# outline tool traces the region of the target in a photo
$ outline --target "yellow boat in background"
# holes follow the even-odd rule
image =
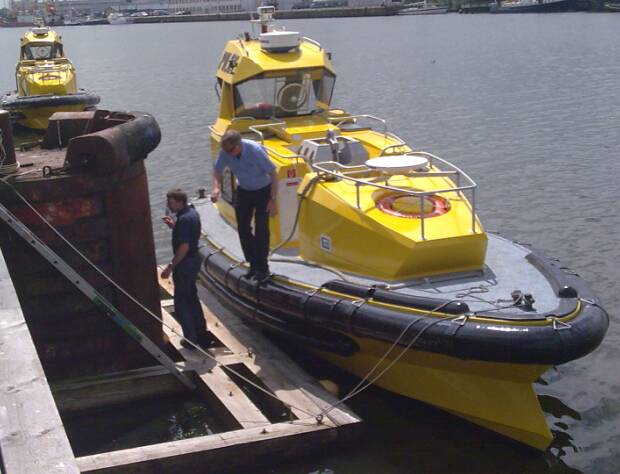
[[[10,111],[15,122],[27,128],[42,130],[47,129],[49,117],[55,112],[62,111],[66,112],[90,110],[101,100],[98,95],[78,88],[75,69],[69,59],[65,57],[61,35],[46,27],[36,27],[27,32],[21,39],[20,60],[16,67],[16,84],[17,90],[0,97],[0,108]]]
[[[582,357],[601,344],[610,319],[584,281],[538,251],[485,231],[476,212],[476,182],[457,166],[433,154],[415,148],[388,130],[386,121],[370,114],[355,115],[331,106],[336,74],[330,56],[318,42],[275,27],[272,20],[274,7],[260,7],[257,23],[261,32],[253,37],[246,33],[227,43],[218,66],[216,87],[220,101],[219,117],[210,129],[213,159],[217,156],[222,135],[231,128],[262,144],[278,171],[278,215],[270,219],[272,276],[260,281],[244,278],[247,269],[235,230],[236,179],[229,168],[222,173],[222,198],[214,205],[205,199],[193,202],[206,226],[202,280],[222,301],[250,320],[362,378],[361,386],[372,383],[396,393],[425,402],[532,447],[545,451],[553,439],[532,385],[549,367]]]

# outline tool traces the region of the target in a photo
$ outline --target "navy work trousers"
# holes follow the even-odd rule
[[[198,344],[198,338],[203,337],[206,333],[206,323],[199,298],[198,299],[196,282],[201,263],[201,257],[197,254],[193,256],[187,256],[178,264],[173,269],[174,294],[175,314],[176,318],[180,323],[182,327],[184,337],[194,343]]]
[[[268,272],[268,264],[269,242],[270,237],[269,230],[269,217],[267,211],[267,206],[270,199],[271,187],[270,185],[258,190],[252,191],[248,191],[241,188],[237,189],[236,203],[235,208],[239,237],[245,260],[249,263],[252,269],[259,272]],[[251,223],[254,216],[254,233],[252,232]]]

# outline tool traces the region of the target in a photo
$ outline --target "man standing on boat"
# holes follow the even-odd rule
[[[171,216],[165,216],[162,221],[172,229],[172,242],[174,257],[162,272],[162,278],[168,278],[172,272],[174,287],[174,296],[175,314],[182,327],[184,338],[195,344],[208,344],[208,337],[205,320],[200,301],[197,294],[196,282],[201,263],[201,259],[198,250],[198,243],[201,233],[201,227],[200,216],[194,208],[188,204],[188,198],[186,193],[179,189],[175,189],[167,192],[167,206],[176,216],[176,223]],[[184,339],[181,344],[186,347],[193,347]]]
[[[256,278],[259,282],[269,277],[268,259],[269,247],[269,217],[277,215],[277,207],[276,200],[278,185],[278,181],[276,168],[267,155],[263,147],[251,140],[242,139],[239,131],[229,130],[223,136],[220,144],[221,150],[214,166],[214,182],[211,198],[212,202],[217,202],[221,194],[222,174],[225,168],[229,168],[237,179],[239,184],[236,197],[235,210],[239,237],[245,259],[251,266],[245,278]],[[254,234],[251,228],[252,217],[254,217]]]

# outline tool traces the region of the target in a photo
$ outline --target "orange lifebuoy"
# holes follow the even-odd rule
[[[448,200],[440,196],[434,195],[427,195],[422,199],[424,209],[420,209],[420,197],[407,194],[392,194],[381,199],[376,204],[377,208],[386,213],[397,217],[410,218],[430,218],[440,216],[448,212],[450,208]]]

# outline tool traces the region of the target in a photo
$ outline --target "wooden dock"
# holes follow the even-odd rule
[[[220,343],[209,349],[209,357],[181,346],[179,337],[174,332],[181,334],[181,329],[172,315],[174,311],[171,282],[161,280],[163,321],[175,331],[166,330],[166,335],[183,358],[176,366],[195,381],[200,396],[225,424],[227,430],[216,434],[79,457],[74,457],[58,412],[75,412],[139,400],[147,400],[185,391],[183,385],[163,367],[159,366],[63,381],[49,388],[0,255],[0,466],[6,474],[26,472],[30,474],[61,472],[131,473],[136,472],[183,472],[189,469],[199,470],[208,467],[209,472],[233,472],[279,461],[328,445],[350,441],[361,426],[360,419],[343,405],[338,405],[318,421],[315,417],[338,400],[260,334],[249,328],[205,293],[201,296],[209,330]],[[254,393],[235,373],[260,386],[274,397]]]
[[[27,326],[1,251],[0,252],[0,472],[8,474],[23,473],[75,473],[79,472],[57,408]]]

